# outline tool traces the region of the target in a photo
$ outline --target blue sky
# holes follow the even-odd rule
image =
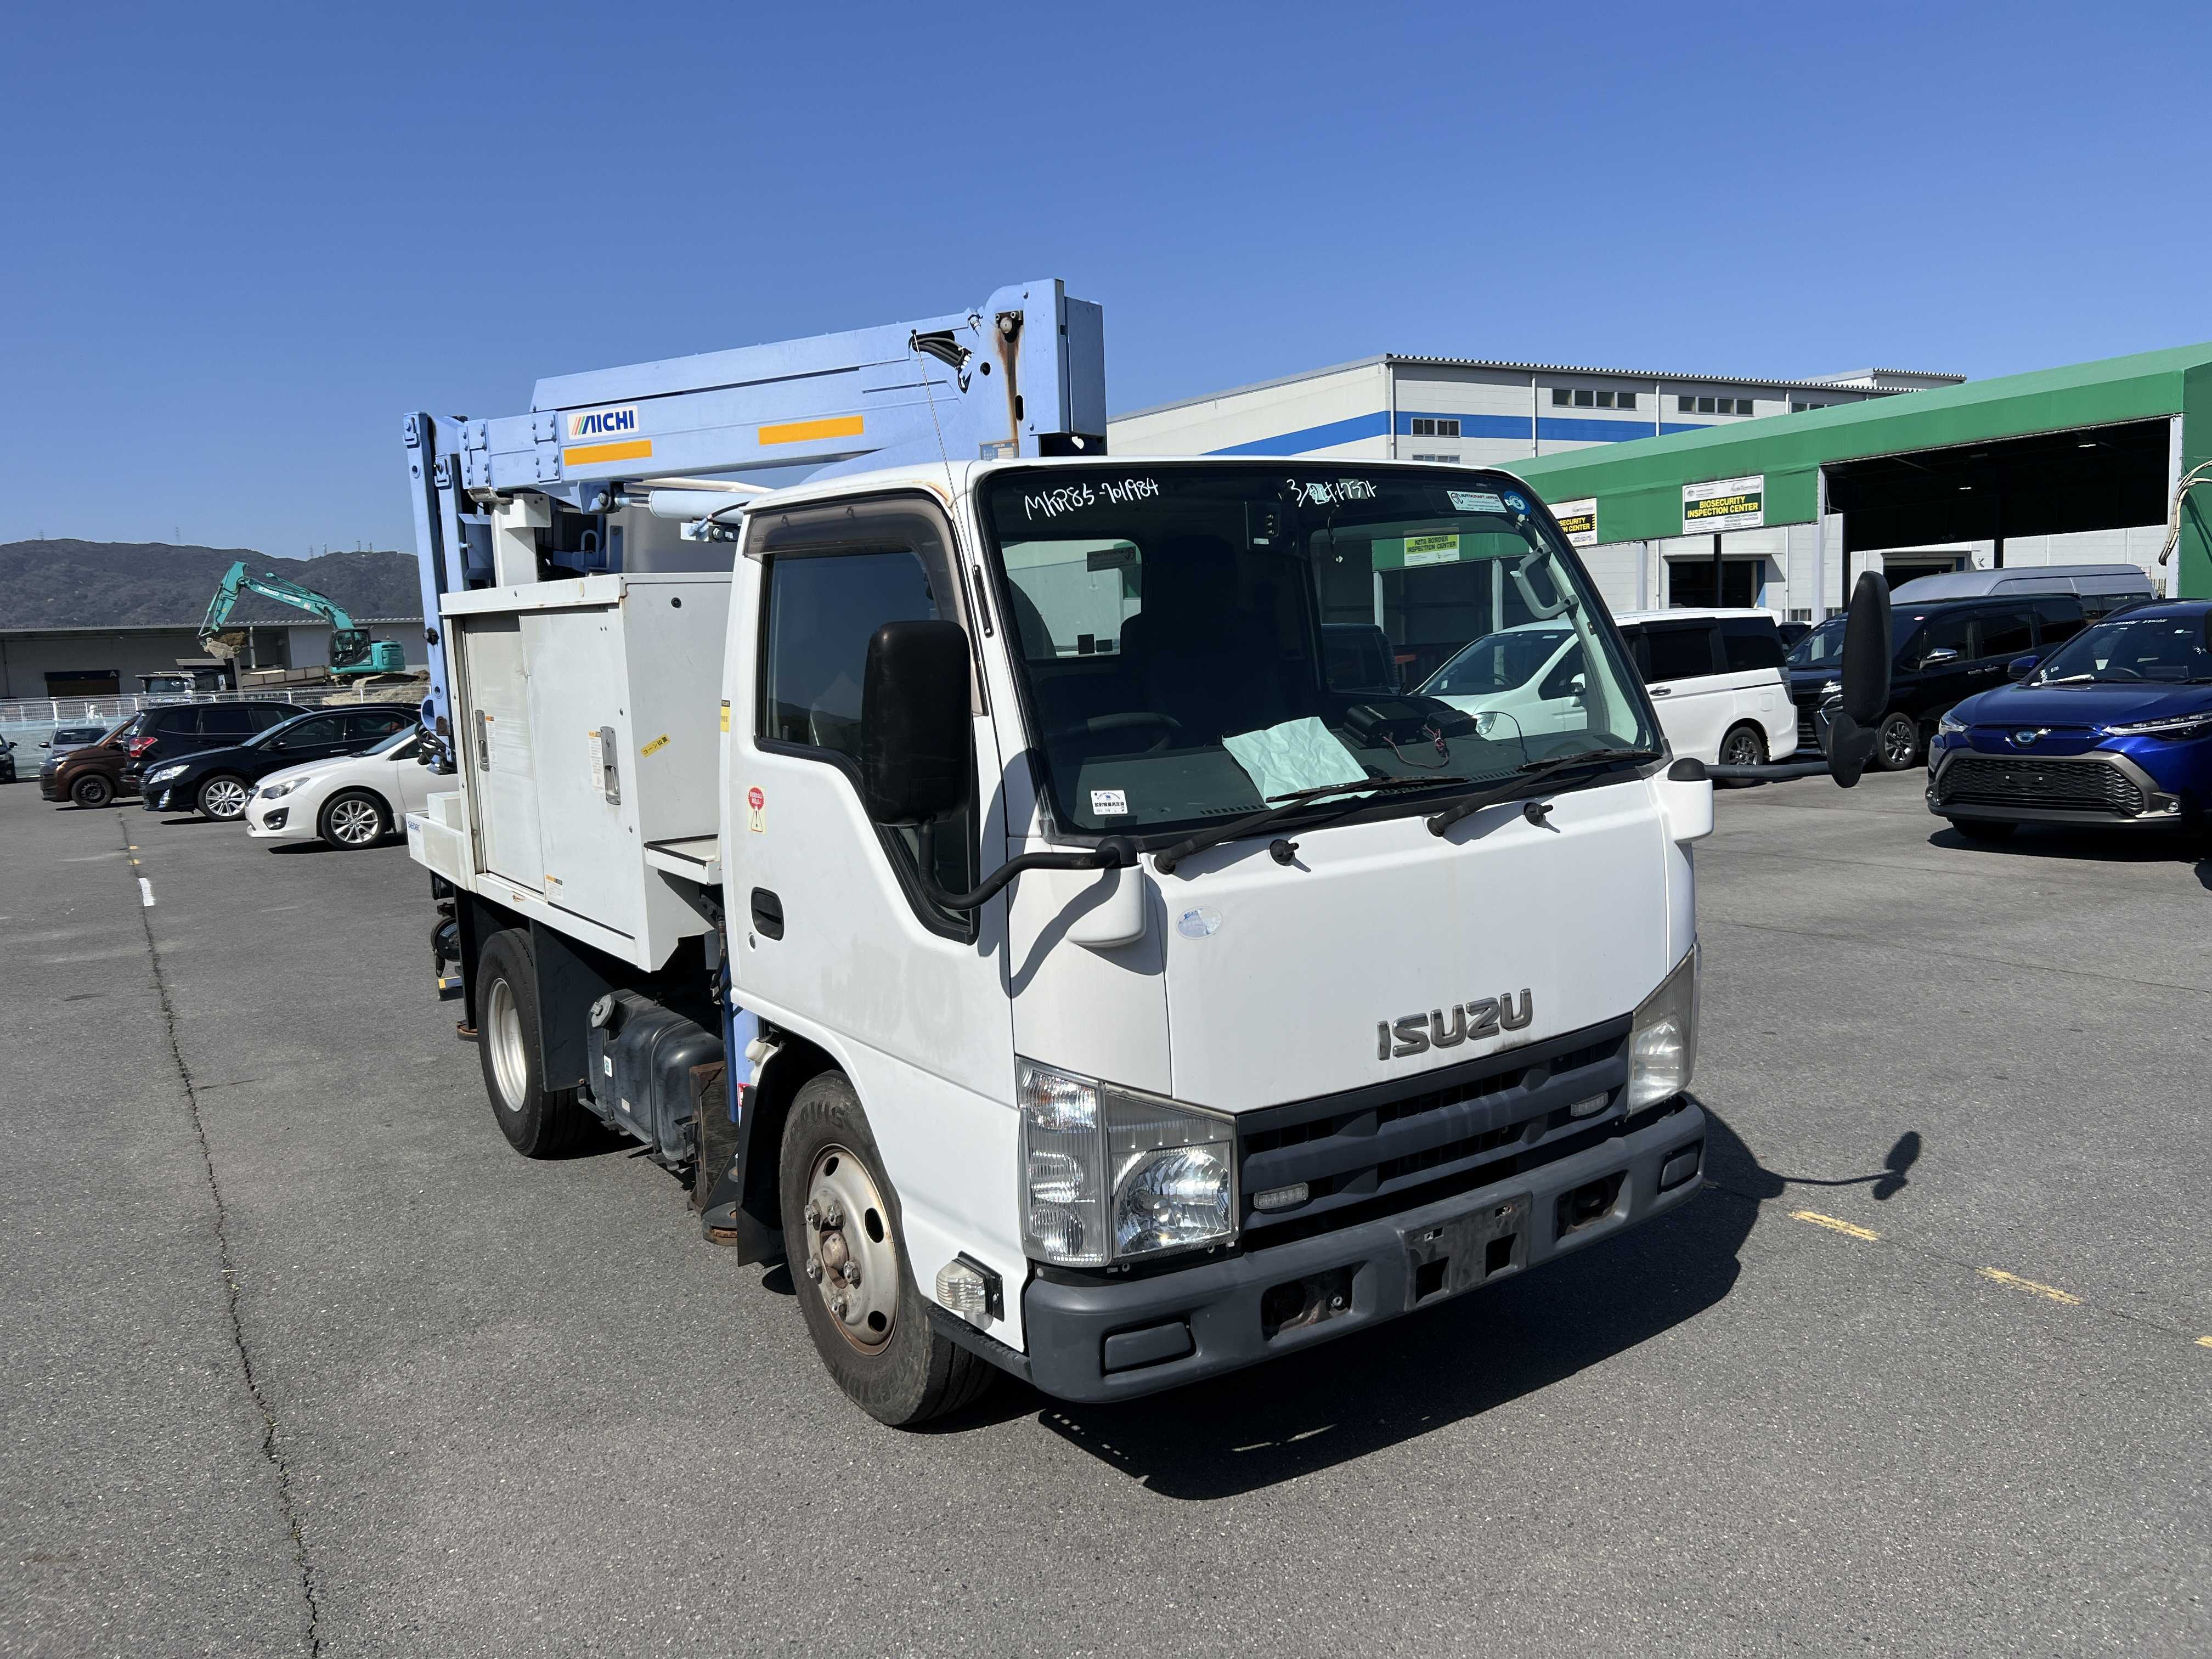
[[[563,6],[27,7],[12,16],[0,78],[0,536],[188,540],[296,556],[325,547],[409,544],[398,431],[401,411],[518,413],[537,375],[945,313],[1014,281],[1054,274],[1107,309],[1109,406],[1116,411],[1388,349],[1781,377],[1880,364],[1991,374],[2212,337],[2212,246],[2204,211],[2212,136],[2203,110],[2212,5],[1843,5],[872,7]]]

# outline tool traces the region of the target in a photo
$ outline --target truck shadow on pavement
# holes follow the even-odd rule
[[[1765,1172],[1709,1104],[1708,1191],[1672,1214],[1498,1285],[1285,1358],[1126,1405],[1081,1406],[1047,1400],[1022,1386],[1005,1383],[979,1413],[947,1424],[953,1429],[1037,1411],[1044,1427],[1166,1497],[1201,1502],[1260,1490],[1403,1443],[1542,1389],[1666,1333],[1727,1297],[1741,1273],[1737,1255],[1759,1213],[1753,1195],[1779,1195],[1785,1180]]]

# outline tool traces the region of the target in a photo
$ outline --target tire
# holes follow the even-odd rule
[[[340,793],[325,804],[319,819],[318,833],[325,842],[341,850],[362,850],[377,845],[392,832],[389,810],[381,798],[368,790],[349,790]]]
[[[479,951],[476,977],[479,1056],[487,1093],[501,1131],[515,1151],[531,1158],[547,1158],[566,1151],[580,1138],[586,1114],[572,1090],[547,1091],[543,1084],[534,965],[526,933],[510,928],[491,934]]]
[[[1718,763],[1725,765],[1762,765],[1768,759],[1767,744],[1763,730],[1755,724],[1745,722],[1730,728],[1724,736],[1717,750]],[[1724,785],[1738,787],[1751,787],[1754,780],[1722,780]]]
[[[241,818],[253,794],[252,786],[235,775],[217,773],[203,781],[196,795],[197,810],[204,817],[220,822],[232,822]]]
[[[1953,828],[1968,840],[1988,842],[2002,842],[2009,838],[2019,826],[2010,822],[1952,817],[1948,821]]]
[[[1920,736],[1916,719],[1911,714],[1899,710],[1884,718],[1878,729],[1872,763],[1875,769],[1885,771],[1901,771],[1911,767],[1921,761]]]
[[[935,1331],[905,1251],[899,1203],[855,1093],[843,1074],[829,1071],[805,1083],[793,1101],[783,1131],[779,1163],[781,1209],[787,1254],[800,1307],[817,1354],[846,1395],[878,1421],[895,1427],[913,1426],[961,1408],[981,1396],[996,1375],[989,1363]],[[837,1271],[848,1261],[860,1276],[848,1285]],[[833,1297],[846,1303],[844,1316],[832,1310]]]
[[[116,797],[115,785],[103,775],[93,772],[78,779],[71,787],[70,799],[78,807],[92,809],[101,808],[111,804]]]

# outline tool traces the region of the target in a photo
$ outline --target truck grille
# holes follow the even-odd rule
[[[1936,780],[1936,805],[1966,805],[2105,812],[2124,817],[2141,813],[2145,804],[2141,789],[2117,766],[2103,759],[2035,760],[1964,755],[1948,760]]]
[[[1248,1246],[1262,1247],[1352,1223],[1396,1195],[1447,1183],[1468,1190],[1579,1151],[1591,1127],[1613,1127],[1627,1074],[1628,1018],[1623,1018],[1454,1066],[1359,1090],[1244,1114],[1238,1125],[1243,1234]],[[1309,1190],[1304,1202],[1276,1213],[1254,1210],[1252,1195],[1300,1184]]]

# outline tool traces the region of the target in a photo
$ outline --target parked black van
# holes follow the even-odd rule
[[[2081,629],[2087,621],[2081,597],[2049,593],[1896,605],[1890,706],[1881,723],[1872,764],[1881,770],[1899,770],[1920,763],[1941,714],[1966,696],[2005,683],[2008,661],[2018,655],[2043,653]],[[1839,690],[1844,619],[1840,613],[1828,618],[1790,652],[1786,669],[1797,711],[1801,749],[1817,747],[1813,715],[1824,699]]]

